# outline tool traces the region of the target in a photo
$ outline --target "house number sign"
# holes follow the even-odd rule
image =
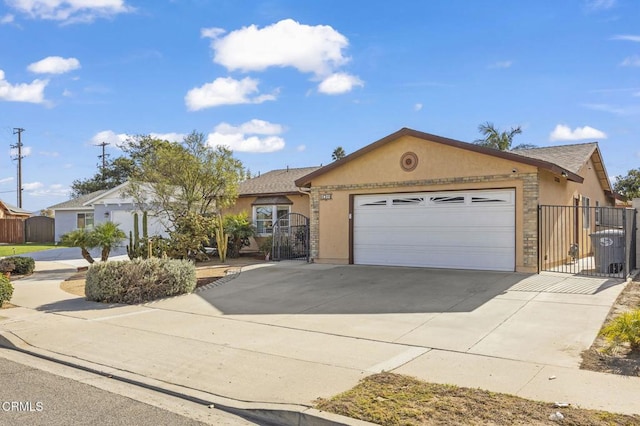
[[[331,200],[332,198],[332,193],[323,193],[320,195],[320,199],[323,200]]]

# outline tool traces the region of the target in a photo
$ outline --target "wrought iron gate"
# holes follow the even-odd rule
[[[309,220],[306,216],[296,213],[291,213],[279,218],[276,222],[273,228],[272,260],[300,260],[309,261]]]
[[[538,249],[540,270],[585,275],[626,278],[634,268],[635,270],[636,209],[626,208],[581,206],[577,204],[573,206],[559,206],[543,205],[539,206],[539,228]]]

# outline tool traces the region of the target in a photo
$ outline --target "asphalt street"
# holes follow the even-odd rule
[[[151,426],[166,424],[182,426],[194,426],[211,424],[234,425],[244,425],[253,424],[238,417],[198,404],[122,383],[112,383],[107,385],[119,393],[104,390],[87,383],[93,382],[102,385],[110,380],[99,376],[91,377],[87,372],[64,371],[72,368],[50,364],[46,367],[82,378],[80,381],[42,370],[29,364],[43,365],[46,361],[0,348],[0,425],[147,425]],[[14,362],[4,357],[20,358],[21,362]]]

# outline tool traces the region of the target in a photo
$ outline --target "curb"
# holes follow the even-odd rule
[[[0,348],[11,350],[41,359],[128,384],[133,385],[229,413],[263,425],[302,426],[358,426],[375,425],[368,422],[318,410],[308,406],[280,403],[263,403],[238,400],[150,378],[132,372],[120,370],[63,354],[52,352],[33,346],[9,332],[0,332]]]

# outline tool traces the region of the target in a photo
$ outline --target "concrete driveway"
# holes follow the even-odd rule
[[[577,277],[560,274],[530,274],[413,268],[321,265],[290,262],[270,265],[244,271],[235,279],[184,298],[159,302],[162,307],[210,315],[222,315],[244,321],[341,336],[491,356],[560,366],[577,367],[580,362],[580,353],[592,343],[612,304],[623,287],[622,280]]]

